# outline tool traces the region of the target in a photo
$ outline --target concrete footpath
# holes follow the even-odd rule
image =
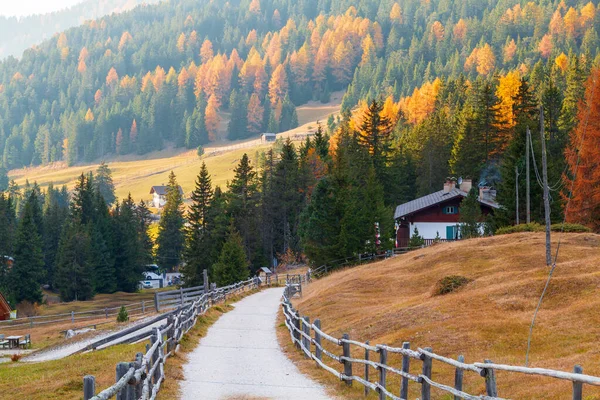
[[[252,295],[234,304],[234,310],[222,315],[214,325],[210,327],[207,334],[194,351],[189,354],[189,362],[183,367],[185,379],[180,384],[182,399],[186,400],[199,399],[298,399],[325,400],[329,398],[322,387],[300,373],[296,367],[283,353],[279,347],[276,335],[276,319],[283,288],[272,288]]]

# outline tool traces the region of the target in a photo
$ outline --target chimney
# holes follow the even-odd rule
[[[461,184],[460,185],[460,190],[469,193],[472,187],[472,179],[463,179]]]
[[[447,178],[444,184],[444,189],[443,187],[444,193],[448,193],[453,189],[456,187],[456,181],[452,178]]]

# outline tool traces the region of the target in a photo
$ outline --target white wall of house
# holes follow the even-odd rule
[[[448,239],[447,234],[447,227],[450,226],[454,227],[453,229],[458,229],[458,238],[460,238],[460,223],[448,223],[426,222],[419,222],[415,223],[410,223],[410,236],[412,236],[416,225],[420,236],[424,239],[435,239],[439,231],[439,239]],[[480,234],[483,235],[485,227],[483,223],[479,223],[479,228]]]
[[[418,230],[420,236],[424,239],[435,239],[438,232],[441,239],[447,239],[447,226],[457,227],[457,223],[453,223],[445,222],[444,223],[438,222],[418,222],[410,224],[410,236],[412,236],[414,232],[415,226]]]
[[[156,193],[154,193],[153,196],[153,205],[155,208],[159,208],[163,207],[166,203],[166,197],[164,196],[162,196]]]

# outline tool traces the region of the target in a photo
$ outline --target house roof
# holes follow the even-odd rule
[[[10,314],[11,308],[4,296],[3,296],[1,292],[0,293],[0,315],[6,315]]]
[[[447,192],[441,190],[400,205],[395,209],[394,220],[416,212],[458,197],[464,198],[467,197],[468,193],[459,189],[455,188]],[[492,208],[499,208],[499,204],[486,200],[479,199],[480,203]]]
[[[265,273],[267,274],[271,274],[272,273],[270,269],[266,267],[262,267],[261,266],[260,271]]]
[[[159,195],[166,195],[168,186],[162,185],[158,186],[152,186],[150,192],[150,194],[154,194],[155,193]],[[180,194],[183,194],[183,190],[182,190],[181,186],[178,186]]]

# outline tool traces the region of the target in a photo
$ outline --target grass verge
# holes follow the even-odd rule
[[[0,399],[55,400],[70,400],[81,399],[83,395],[83,376],[88,375],[94,375],[96,379],[96,388],[98,392],[114,384],[116,364],[122,361],[132,360],[136,353],[144,350],[144,344],[118,345],[105,350],[77,355],[58,360],[39,363],[27,363],[21,362],[0,364]]]

